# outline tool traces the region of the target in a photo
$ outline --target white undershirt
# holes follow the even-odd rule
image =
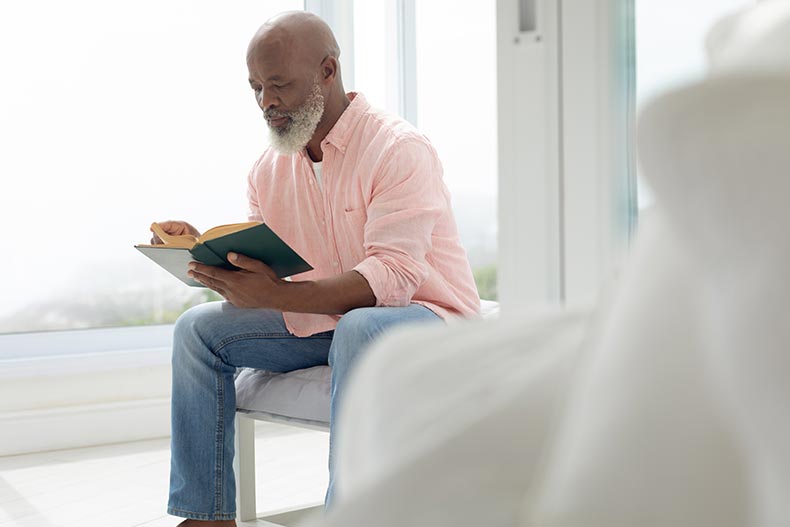
[[[313,162],[313,166],[316,179],[317,182],[320,190],[323,191],[322,184],[322,162]]]

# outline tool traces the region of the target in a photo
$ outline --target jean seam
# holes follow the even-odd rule
[[[235,513],[212,514],[202,513],[181,509],[174,507],[168,507],[167,510],[168,514],[177,516],[182,515],[186,515],[192,519],[207,521],[220,520],[230,520],[235,519],[236,515]]]
[[[214,350],[215,353],[219,353],[225,346],[241,340],[252,339],[292,338],[307,339],[307,340],[332,339],[332,335],[330,334],[325,335],[322,333],[317,334],[306,337],[296,337],[289,333],[263,333],[258,332],[254,333],[250,333],[234,335],[226,338],[219,342]]]
[[[216,378],[218,383],[217,389],[218,401],[217,416],[218,416],[215,440],[216,441],[215,460],[215,492],[214,515],[221,514],[222,506],[223,485],[224,453],[224,385],[222,377],[222,361],[218,357],[215,361]]]

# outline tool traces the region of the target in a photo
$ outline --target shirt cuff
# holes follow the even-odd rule
[[[376,307],[384,306],[393,307],[403,307],[408,306],[411,300],[411,295],[404,289],[397,286],[395,277],[393,271],[378,258],[374,256],[369,256],[352,269],[362,275],[367,281],[376,299]]]

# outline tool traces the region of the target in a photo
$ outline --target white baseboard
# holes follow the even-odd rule
[[[27,410],[18,412],[0,413],[0,456],[73,448],[170,436],[170,397],[159,398],[53,408]]]

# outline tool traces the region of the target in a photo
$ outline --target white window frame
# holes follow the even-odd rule
[[[589,304],[595,301],[603,283],[610,277],[627,248],[635,222],[633,60],[625,44],[632,42],[633,0],[591,0],[583,2],[556,0],[497,0],[499,139],[499,246],[498,287],[503,311],[530,304]],[[534,26],[521,28],[521,12],[534,12]]]
[[[383,59],[387,61],[387,76],[389,84],[388,97],[393,100],[389,106],[405,119],[417,126],[417,71],[416,48],[416,11],[415,0],[385,0],[388,12],[386,33],[394,37],[388,50],[388,56]],[[305,0],[304,5],[305,10],[316,14],[325,20],[331,26],[340,47],[344,86],[347,90],[353,91],[357,88],[354,75],[355,68],[354,55],[354,15],[353,0]]]
[[[413,125],[418,127],[417,90],[417,66],[416,43],[416,11],[415,0],[395,0],[397,45],[396,55],[397,59],[397,89],[399,114]]]

